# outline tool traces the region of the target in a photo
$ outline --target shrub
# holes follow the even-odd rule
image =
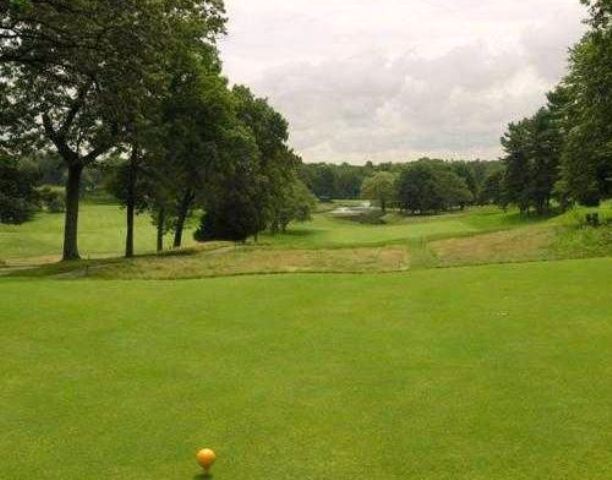
[[[38,195],[43,208],[50,213],[61,213],[65,212],[66,204],[65,197],[65,193],[61,191],[55,190],[47,186],[42,188],[38,191]]]
[[[234,206],[225,204],[219,211],[209,211],[202,216],[201,222],[199,227],[194,233],[194,239],[199,242],[213,241],[217,240],[224,241],[244,242],[250,236],[257,234],[258,230],[258,224],[256,220],[257,212],[253,211],[245,212],[248,208],[246,205],[242,208],[234,208]]]
[[[17,224],[23,223],[31,219],[36,209],[36,193],[34,187],[36,180],[36,172],[22,167],[17,159],[0,156],[0,223]]]
[[[26,222],[32,218],[36,210],[36,204],[28,201],[22,198],[10,197],[0,192],[0,223],[18,225]]]

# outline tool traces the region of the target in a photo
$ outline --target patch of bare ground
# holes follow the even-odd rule
[[[436,255],[438,266],[444,266],[528,261],[541,260],[551,258],[550,248],[555,238],[555,228],[531,227],[460,238],[455,238],[431,242],[428,247]]]

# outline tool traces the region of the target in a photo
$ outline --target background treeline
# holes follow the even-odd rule
[[[612,3],[608,0],[581,0],[589,9],[588,30],[580,42],[571,49],[569,60],[569,72],[556,88],[547,95],[547,104],[529,118],[510,124],[501,142],[506,153],[504,158],[505,170],[498,178],[501,195],[498,202],[502,205],[514,204],[523,212],[532,211],[544,213],[556,205],[564,209],[575,203],[594,207],[612,194]]]
[[[439,211],[458,206],[494,203],[498,197],[497,186],[491,179],[495,179],[504,168],[500,161],[445,161],[438,159],[423,158],[416,162],[408,163],[386,163],[374,165],[370,162],[363,166],[344,164],[338,165],[321,163],[317,164],[303,164],[300,168],[300,178],[320,200],[337,199],[354,199],[363,198],[380,201],[384,207],[391,205],[400,206],[411,211]],[[420,197],[419,201],[414,199],[415,195]]]
[[[257,98],[246,86],[231,86],[223,75],[216,41],[225,31],[226,16],[222,0],[169,0],[164,2],[73,0],[12,0],[0,2],[0,182],[2,186],[1,209],[13,211],[0,219],[17,224],[30,218],[40,199],[51,192],[33,189],[34,183],[65,184],[64,204],[65,216],[63,259],[79,259],[78,240],[79,204],[83,190],[103,183],[123,204],[126,211],[126,256],[134,255],[134,216],[147,210],[158,228],[158,248],[162,249],[165,232],[174,231],[174,246],[181,246],[187,218],[194,209],[206,212],[197,235],[199,239],[224,239],[241,241],[264,230],[282,231],[292,219],[307,219],[315,200],[298,178],[299,159],[288,146],[288,124],[263,98]]]

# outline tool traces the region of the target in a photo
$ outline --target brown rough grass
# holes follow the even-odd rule
[[[609,231],[602,229],[571,229],[555,226],[536,225],[527,227],[470,236],[430,241],[416,241],[400,245],[389,245],[377,247],[321,248],[282,248],[258,244],[238,245],[226,242],[208,243],[185,249],[167,252],[161,255],[147,255],[128,260],[120,258],[100,258],[76,262],[49,264],[47,258],[35,259],[44,263],[38,266],[23,264],[6,265],[0,269],[0,275],[39,276],[62,278],[78,278],[87,277],[117,279],[176,279],[258,274],[297,273],[386,273],[428,268],[514,262],[522,262],[591,256],[605,256],[610,254]]]
[[[193,251],[191,254],[143,257],[121,262],[99,263],[88,268],[88,276],[112,278],[168,279],[264,273],[308,273],[345,272],[349,273],[386,272],[407,270],[410,266],[410,256],[407,246],[391,246],[376,248],[364,248],[301,250],[291,249],[283,250],[244,246],[228,246],[211,251]]]
[[[436,256],[440,266],[510,262],[540,260],[548,258],[550,247],[555,237],[555,230],[550,228],[533,227],[510,230],[462,238],[454,238],[432,242],[428,246]]]

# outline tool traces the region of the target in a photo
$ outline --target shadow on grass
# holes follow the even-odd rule
[[[123,264],[129,264],[135,261],[157,259],[168,259],[180,257],[189,257],[212,252],[233,246],[232,242],[211,242],[209,243],[203,243],[196,246],[179,249],[166,250],[158,253],[153,252],[137,255],[131,258],[120,257],[90,258],[64,262],[59,262],[37,265],[25,265],[19,268],[3,267],[1,273],[6,277],[47,277],[52,276],[60,278],[73,278],[88,277],[92,271]]]
[[[193,475],[193,480],[209,480],[213,479],[213,475],[210,473],[200,473],[194,476]]]
[[[287,237],[306,237],[314,235],[317,231],[310,229],[305,229],[303,228],[299,229],[295,228],[297,229],[290,229],[285,232],[281,234],[278,234],[278,237],[281,237],[281,235]],[[269,238],[275,238],[275,236],[271,235],[270,234]]]

